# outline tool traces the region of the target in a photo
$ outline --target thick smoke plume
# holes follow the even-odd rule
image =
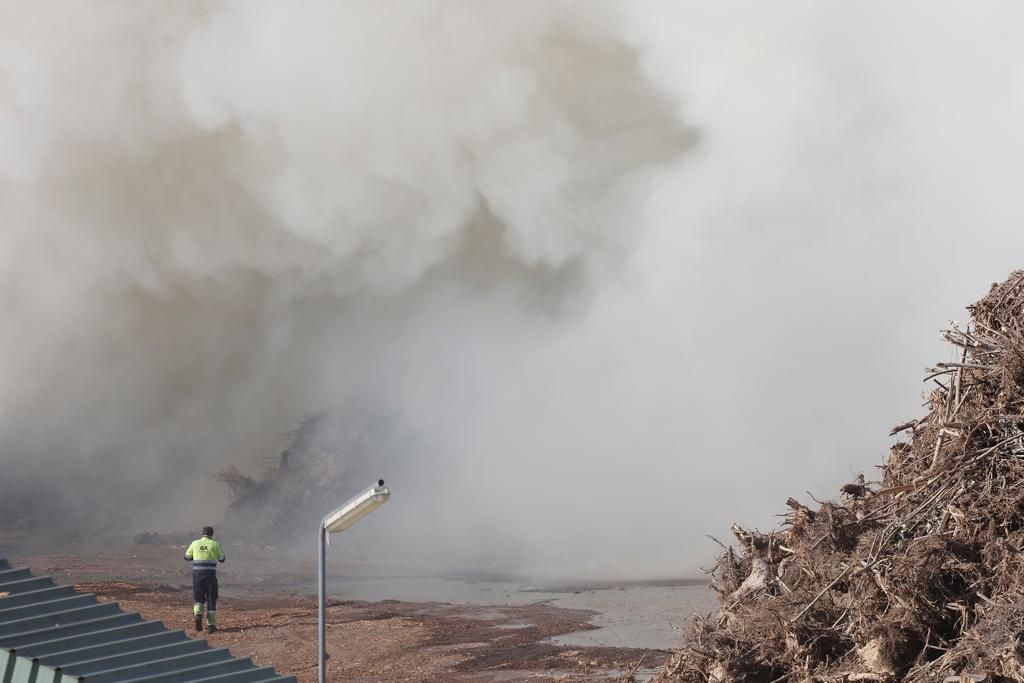
[[[1024,142],[1012,112],[1020,105],[1019,53],[1007,7],[915,15],[891,8],[636,3],[268,3],[147,3],[0,4],[0,350],[0,444],[4,516],[26,522],[40,507],[94,526],[168,529],[218,517],[227,504],[224,488],[208,474],[232,463],[257,472],[304,416],[322,411],[372,416],[366,456],[396,488],[395,502],[356,533],[386,539],[391,559],[555,573],[676,573],[694,568],[711,550],[700,539],[732,520],[767,524],[762,512],[798,479],[809,489],[835,484],[882,453],[892,415],[915,413],[906,385],[935,349],[921,344],[982,282],[1005,274],[1023,241],[1013,176]]]

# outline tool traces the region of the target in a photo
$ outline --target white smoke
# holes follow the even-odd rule
[[[1004,6],[921,16],[885,6],[636,3],[262,2],[0,4],[0,299],[6,331],[0,338],[0,456],[13,482],[39,475],[79,482],[74,498],[164,529],[204,521],[224,510],[223,490],[205,474],[233,461],[257,470],[302,415],[367,401],[379,406],[419,437],[384,476],[396,484],[395,506],[365,524],[369,532],[418,543],[394,544],[409,563],[443,550],[455,564],[519,566],[542,572],[666,573],[690,570],[713,550],[700,540],[733,519],[767,525],[779,501],[810,487],[828,490],[884,454],[887,426],[914,412],[919,370],[935,354],[934,330],[1013,266],[1021,242],[1013,176],[1023,142],[1012,115],[1020,103],[1019,52]]]

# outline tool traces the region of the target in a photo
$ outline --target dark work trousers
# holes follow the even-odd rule
[[[218,594],[218,584],[216,571],[199,571],[193,570],[193,593],[195,602],[201,604],[206,604],[209,612],[215,612]]]

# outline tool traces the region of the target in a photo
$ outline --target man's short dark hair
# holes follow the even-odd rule
[[[214,531],[213,527],[209,526],[205,526],[202,530],[202,535],[212,537],[214,533]]]

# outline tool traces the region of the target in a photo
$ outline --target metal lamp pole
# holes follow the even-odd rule
[[[318,654],[318,666],[319,670],[318,679],[319,683],[325,683],[326,642],[325,625],[325,603],[326,585],[325,574],[326,552],[325,544],[326,531],[322,522],[319,529],[318,576]]]
[[[324,517],[319,526],[318,535],[318,625],[319,655],[319,683],[326,683],[326,630],[325,626],[326,598],[326,545],[329,541],[328,534],[343,531],[370,513],[389,499],[391,491],[385,486],[384,479],[379,479],[377,483]]]

